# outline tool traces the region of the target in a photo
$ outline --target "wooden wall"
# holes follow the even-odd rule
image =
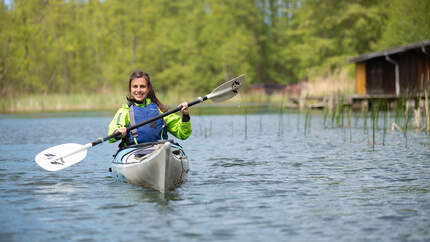
[[[366,63],[364,62],[360,62],[362,63],[356,63],[356,93],[359,95],[366,95]]]
[[[395,65],[386,60],[385,56],[379,56],[368,60],[356,63],[356,93],[359,95],[364,95],[381,94],[394,95],[396,94],[395,85]],[[397,62],[399,65],[399,76],[400,92],[401,94],[422,92],[430,86],[430,56],[418,48],[390,55],[390,58]]]

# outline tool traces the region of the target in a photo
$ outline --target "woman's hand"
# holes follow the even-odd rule
[[[189,115],[188,105],[187,102],[184,102],[182,103],[178,106],[182,107],[181,109],[181,113],[185,115]]]
[[[127,128],[126,127],[122,127],[116,130],[117,131],[120,133],[121,133],[121,137],[122,137],[126,136],[127,132]]]

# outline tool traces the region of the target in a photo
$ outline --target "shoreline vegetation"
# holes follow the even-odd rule
[[[4,114],[19,113],[61,112],[78,111],[100,111],[117,110],[122,104],[126,103],[126,94],[114,93],[112,94],[50,94],[44,95],[38,94],[23,96],[18,98],[14,97],[5,97],[0,100],[0,113]],[[282,105],[283,101],[286,97],[282,94],[275,94],[271,95],[261,94],[240,94],[234,99],[221,104],[210,102],[204,103],[199,106],[224,107],[228,107],[237,105],[244,106],[277,106]],[[168,95],[158,94],[159,98],[171,108],[184,101],[190,102],[194,100],[200,95],[185,94],[187,95]]]
[[[100,93],[83,93],[61,94],[36,94],[3,96],[0,100],[0,113],[22,113],[53,112],[112,110],[117,110],[122,104],[126,103],[126,99],[127,91],[111,91],[113,92],[104,91]],[[335,71],[325,76],[317,76],[306,82],[303,82],[304,88],[301,92],[296,94],[295,96],[328,96],[334,94],[341,96],[349,95],[355,92],[355,81],[349,69],[345,68],[344,69]],[[292,95],[284,94],[280,92],[269,95],[263,92],[259,92],[253,93],[248,90],[244,89],[236,97],[224,103],[220,104],[213,103],[209,101],[202,104],[199,106],[211,106],[222,107],[235,105],[250,106],[260,106],[285,107]],[[159,99],[170,107],[172,107],[184,101],[189,102],[204,94],[184,93],[179,93],[173,87],[171,92],[165,93],[157,91]]]
[[[327,106],[318,112],[323,116],[322,128],[341,128],[345,130],[345,140],[351,137],[352,129],[361,119],[363,131],[367,134],[372,133],[372,141],[368,141],[374,148],[376,143],[375,134],[381,130],[383,131],[383,146],[387,130],[402,132],[407,141],[408,130],[422,131],[430,136],[430,118],[428,92],[426,91],[423,97],[414,100],[404,96],[398,100],[398,104],[391,108],[386,100],[371,101],[367,108],[354,111],[352,107],[344,104],[341,98],[352,94],[354,84],[352,80],[342,82],[334,77],[331,81],[318,79],[305,83],[305,91],[299,94],[305,96],[326,96],[332,94],[338,95],[341,99],[332,107]],[[14,115],[65,112],[62,116],[70,112],[114,112],[126,102],[126,92],[115,91],[110,93],[86,94],[58,94],[15,96],[11,96],[0,99],[0,114],[10,114]],[[292,97],[283,93],[277,93],[270,95],[263,93],[252,93],[244,89],[234,98],[222,103],[205,102],[193,108],[192,115],[217,114],[243,114],[245,118],[245,128],[247,121],[247,114],[263,112],[280,113],[278,132],[282,133],[282,116],[288,108]],[[190,102],[200,96],[192,93],[180,93],[173,91],[169,93],[158,92],[158,97],[171,108],[184,101]],[[302,124],[297,123],[299,129],[303,124],[305,134],[310,133],[312,120],[311,106],[304,109],[296,108],[303,117]]]
[[[159,89],[165,91],[189,92],[200,95],[218,86],[220,81],[243,74],[247,75],[246,87],[264,84],[268,86],[286,85],[293,86],[298,82],[314,80],[314,76],[328,77],[338,70],[348,69],[351,77],[354,69],[349,61],[352,57],[429,39],[430,23],[430,1],[391,0],[371,1],[306,1],[296,0],[262,1],[203,1],[199,0],[179,1],[85,1],[81,0],[35,1],[9,0],[0,2],[1,17],[0,28],[0,112],[31,112],[43,110],[105,109],[122,104],[122,95],[104,98],[104,94],[115,94],[125,89],[129,73],[139,68],[149,73]],[[163,99],[167,104],[190,99],[187,95],[180,99]],[[312,96],[309,88],[307,93],[301,96]],[[87,93],[94,93],[91,98],[87,98]],[[45,93],[50,96],[35,95]],[[25,98],[29,92],[31,97]]]

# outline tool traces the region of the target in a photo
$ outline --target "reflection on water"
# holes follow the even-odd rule
[[[348,129],[323,128],[322,115],[314,114],[308,129],[304,132],[304,113],[265,114],[249,111],[246,115],[240,114],[192,116],[193,134],[187,141],[180,141],[190,159],[189,181],[177,189],[164,194],[138,186],[116,181],[110,175],[108,169],[117,145],[106,143],[90,149],[85,160],[60,172],[45,172],[33,162],[34,155],[46,148],[63,143],[86,143],[105,134],[112,115],[100,113],[89,115],[85,113],[25,116],[1,115],[0,123],[4,130],[0,134],[0,241],[131,241],[135,240],[162,241],[283,241],[287,240],[298,241],[385,241],[400,240],[429,241],[430,189],[430,166],[429,137],[421,133],[410,132],[406,143],[402,133],[386,132],[382,146],[382,130],[376,133],[377,146],[371,146],[372,132],[366,132],[358,125]]]

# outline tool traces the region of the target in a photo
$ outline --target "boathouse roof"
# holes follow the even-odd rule
[[[379,57],[391,55],[399,53],[408,51],[409,50],[421,48],[422,48],[424,52],[425,50],[423,49],[430,46],[430,40],[426,40],[414,43],[390,49],[388,49],[381,51],[364,54],[353,58],[348,61],[353,62],[363,62],[368,60],[371,59]],[[429,52],[430,52],[430,50],[426,50]]]

